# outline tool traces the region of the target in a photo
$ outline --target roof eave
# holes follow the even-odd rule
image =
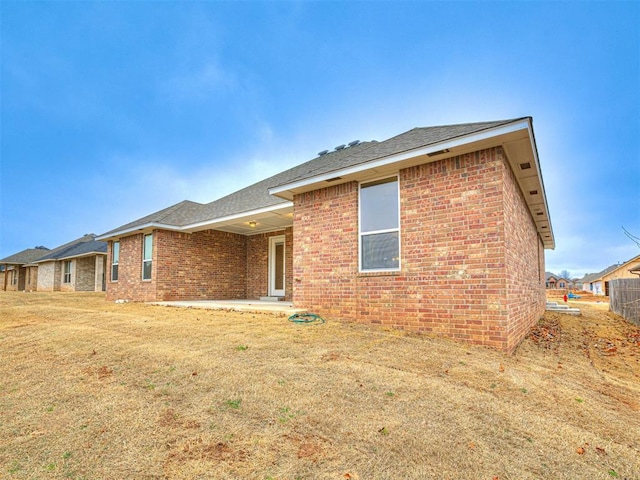
[[[429,163],[495,146],[503,146],[508,160],[515,175],[528,207],[540,238],[545,249],[555,249],[555,243],[533,130],[531,117],[525,117],[495,127],[380,158],[342,169],[336,169],[329,172],[269,188],[269,194],[291,201],[295,195],[350,181],[364,181],[395,172],[401,169],[425,163]],[[521,152],[526,153],[528,160],[533,163],[532,174],[528,176],[519,176],[517,155]]]
[[[266,207],[251,210],[239,213],[218,217],[181,226],[169,225],[153,222],[103,234],[95,239],[103,241],[117,240],[122,237],[138,233],[148,233],[156,229],[174,231],[186,233],[192,233],[208,229],[225,231],[225,227],[233,224],[248,223],[258,217],[268,214],[292,209],[293,203],[289,201]],[[264,233],[268,230],[250,230],[246,234]],[[280,227],[269,230],[276,231],[286,227]]]
[[[53,261],[61,261],[73,259],[87,257],[100,255],[105,256],[108,254],[105,252],[101,252],[91,251],[93,252],[88,252],[80,254],[61,257],[43,259],[34,261],[30,264],[24,266],[38,266],[38,264]]]
[[[181,227],[173,225],[164,224],[156,222],[149,222],[147,223],[138,225],[124,229],[116,230],[97,236],[95,240],[102,241],[108,241],[117,240],[122,237],[138,233],[147,233],[157,229],[177,231],[181,231]]]

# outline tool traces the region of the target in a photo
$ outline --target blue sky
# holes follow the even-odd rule
[[[640,249],[625,236],[621,227],[640,235],[640,2],[126,2],[30,2],[1,1],[1,59],[0,258],[37,245],[54,247],[90,232],[99,234],[185,199],[206,203],[315,156],[317,152],[354,140],[382,140],[415,127],[532,116],[557,248],[546,253],[547,270],[582,275],[640,255]]]

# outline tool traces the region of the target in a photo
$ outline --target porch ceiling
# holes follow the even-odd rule
[[[201,223],[182,230],[190,233],[210,229],[244,235],[252,235],[275,231],[282,230],[293,225],[293,206],[289,203],[281,208],[264,211],[256,211]]]

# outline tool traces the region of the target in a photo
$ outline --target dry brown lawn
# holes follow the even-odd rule
[[[0,293],[0,479],[41,478],[112,479],[186,478],[191,479],[532,479],[640,479],[640,330],[606,311],[606,305],[582,304],[583,317],[549,313],[511,357],[486,348],[457,344],[448,340],[344,323],[332,318],[322,325],[297,326],[279,315],[201,310],[106,302],[101,294]]]

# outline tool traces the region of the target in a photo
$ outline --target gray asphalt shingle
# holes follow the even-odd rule
[[[107,235],[118,232],[126,231],[152,223],[178,227],[200,223],[286,203],[287,201],[269,194],[269,189],[362,164],[393,155],[413,150],[504,125],[523,118],[504,120],[420,128],[416,128],[381,142],[364,142],[339,150],[335,150],[249,186],[207,204],[202,204],[186,200],[174,205],[131,222],[103,234]]]

